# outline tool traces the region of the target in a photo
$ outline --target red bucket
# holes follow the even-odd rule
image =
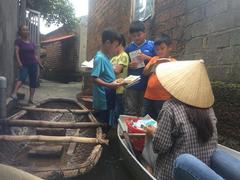
[[[137,121],[141,119],[139,118],[134,118],[128,117],[130,118],[127,118],[126,117],[125,122],[128,128],[128,132],[131,133],[144,133],[145,131],[140,129],[133,126],[133,122],[137,122]],[[145,138],[144,137],[142,138],[130,138],[130,142],[132,143],[134,150],[142,152],[144,147],[144,142]]]

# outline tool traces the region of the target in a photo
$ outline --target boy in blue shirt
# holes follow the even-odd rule
[[[103,31],[102,36],[102,43],[101,48],[96,54],[94,60],[94,66],[92,70],[91,75],[93,79],[94,84],[93,87],[93,107],[96,111],[96,116],[99,121],[107,124],[110,125],[111,119],[111,115],[114,108],[115,102],[115,89],[121,86],[122,84],[123,83],[118,83],[114,80],[116,79],[112,65],[110,62],[110,58],[116,55],[117,55],[118,49],[121,42],[121,38],[120,34],[113,30],[109,29]]]
[[[146,36],[144,23],[140,21],[133,21],[130,25],[130,26],[129,30],[132,41],[125,50],[129,55],[130,53],[130,62],[128,71],[128,75],[139,75],[141,76],[141,80],[136,84],[126,89],[125,104],[125,114],[140,116],[142,112],[144,92],[147,84],[147,77],[145,77],[143,73],[144,65],[145,64],[147,64],[150,59],[155,55],[154,46],[154,42],[149,40],[146,40]],[[136,53],[136,49],[138,52],[136,58],[136,60],[131,59],[131,53],[135,51]],[[142,67],[137,66],[142,62],[144,62]]]

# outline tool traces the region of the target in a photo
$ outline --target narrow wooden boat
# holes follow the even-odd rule
[[[7,119],[6,125],[10,131],[8,135],[0,135],[0,162],[7,165],[13,166],[45,179],[58,179],[78,176],[91,170],[99,160],[102,152],[102,144],[108,143],[103,137],[101,125],[87,108],[81,104],[73,100],[63,99],[57,98],[59,99],[49,99],[42,102],[37,106],[25,108]]]
[[[121,156],[125,165],[129,170],[133,177],[138,180],[156,180],[156,178],[148,172],[144,166],[140,163],[135,155],[132,151],[132,148],[130,143],[129,145],[128,137],[139,137],[144,136],[144,134],[134,134],[128,133],[127,137],[123,135],[126,131],[127,133],[127,126],[123,120],[119,118],[118,122],[117,132],[119,143]],[[229,154],[237,159],[239,159],[240,161],[240,152],[234,150],[225,146],[218,144],[218,148]]]
[[[92,109],[93,97],[91,96],[93,95],[80,93],[76,95],[77,100],[89,109]]]

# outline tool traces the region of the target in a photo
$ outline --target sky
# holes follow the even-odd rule
[[[68,0],[72,3],[75,10],[75,14],[77,18],[78,17],[83,16],[88,14],[88,0]],[[46,26],[44,21],[42,18],[40,21],[40,31],[42,34],[46,34],[52,31],[53,31],[59,27],[55,25],[52,25],[49,27]]]

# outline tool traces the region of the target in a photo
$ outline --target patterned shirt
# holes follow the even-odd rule
[[[167,180],[172,179],[173,165],[174,160],[181,154],[186,153],[192,154],[201,160],[208,165],[210,164],[210,158],[217,146],[217,133],[216,124],[217,120],[215,116],[214,112],[212,108],[207,109],[208,113],[213,125],[213,135],[208,142],[204,143],[199,142],[198,139],[197,132],[193,124],[189,122],[185,109],[186,105],[182,103],[175,99],[173,99],[165,102],[161,111],[158,117],[158,127],[154,135],[153,140],[153,146],[154,152],[158,153],[158,156],[155,169],[154,170],[154,176],[158,179],[163,180]]]

